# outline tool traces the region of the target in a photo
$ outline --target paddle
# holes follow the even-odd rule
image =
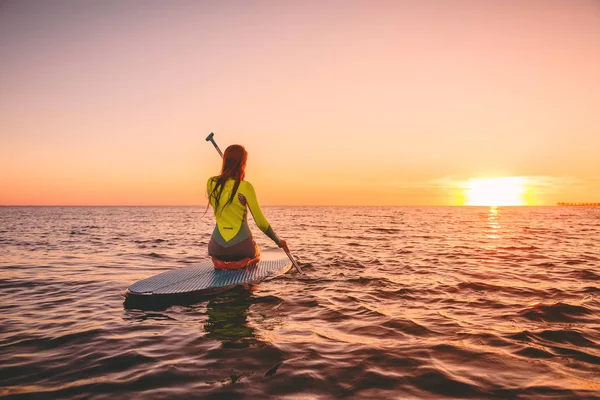
[[[303,274],[303,272],[299,265],[298,265],[296,261],[291,254],[288,249],[284,248],[283,250],[291,261],[293,265],[299,273]],[[222,158],[223,157],[223,153],[222,152],[216,143],[213,137],[214,137],[214,133],[211,132],[206,138],[205,140],[208,141],[212,142],[212,143],[216,150]]]
[[[216,143],[213,138],[214,137],[214,133],[211,132],[206,138],[205,140],[208,141],[212,142],[212,143],[217,151],[222,158],[223,156],[223,154],[220,149]]]

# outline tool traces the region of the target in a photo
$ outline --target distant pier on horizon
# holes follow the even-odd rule
[[[596,207],[600,207],[600,203],[580,202],[559,202],[558,201],[557,206],[579,206]]]

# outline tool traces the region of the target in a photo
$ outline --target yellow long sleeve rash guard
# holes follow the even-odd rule
[[[229,179],[225,184],[220,197],[219,206],[215,208],[214,199],[210,195],[216,183],[217,177],[210,177],[207,182],[207,192],[209,195],[209,202],[213,209],[216,221],[216,225],[213,234],[213,239],[223,247],[229,247],[239,243],[247,239],[252,236],[247,220],[247,211],[249,208],[254,220],[258,227],[279,246],[280,241],[262,212],[259,205],[253,185],[247,181],[241,181],[232,202],[225,206],[230,197],[235,183],[235,179]]]

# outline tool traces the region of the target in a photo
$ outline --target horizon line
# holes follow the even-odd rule
[[[328,205],[261,205],[261,207],[558,207],[560,204],[548,204],[528,205],[524,204],[520,205],[471,205],[467,204],[459,205],[452,205],[448,204],[444,205],[419,205],[417,204],[409,205]],[[206,207],[206,205],[166,204],[147,205],[139,204],[104,204],[85,204],[81,205],[73,204],[0,204],[0,207]]]

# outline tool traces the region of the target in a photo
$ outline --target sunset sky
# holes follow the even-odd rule
[[[220,172],[220,157],[204,138],[212,131],[223,151],[228,144],[242,143],[249,152],[247,175],[263,205],[467,205],[466,195],[489,186],[472,183],[485,178],[509,178],[486,182],[519,182],[524,185],[523,204],[550,205],[560,201],[600,202],[600,0],[579,0],[285,1],[91,0],[7,0],[0,4],[0,205],[205,205],[205,179]]]

